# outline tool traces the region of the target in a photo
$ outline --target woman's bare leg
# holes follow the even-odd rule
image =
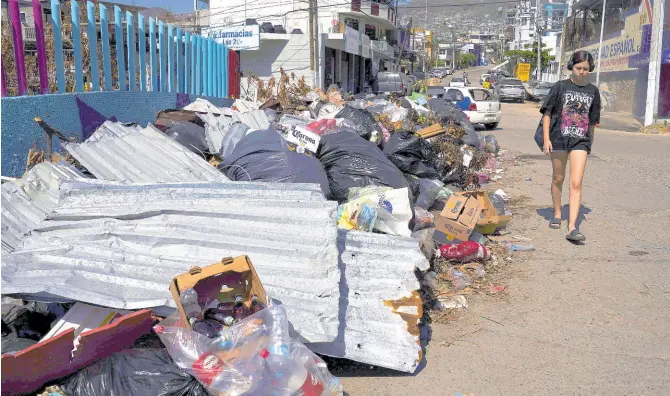
[[[565,177],[565,173],[566,169],[568,156],[567,152],[552,152],[551,155],[552,168],[553,172],[552,177],[551,192],[554,210],[554,218],[561,219],[561,203],[562,189]]]
[[[581,204],[582,192],[582,184],[588,152],[581,150],[575,150],[570,153],[570,183],[569,214],[569,221],[568,225],[569,231],[575,230]]]

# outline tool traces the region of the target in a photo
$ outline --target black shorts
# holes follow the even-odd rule
[[[552,136],[551,140],[552,146],[552,151],[557,152],[568,152],[581,150],[582,151],[587,151],[588,154],[590,154],[592,145],[590,140],[577,138],[565,137],[553,138]]]

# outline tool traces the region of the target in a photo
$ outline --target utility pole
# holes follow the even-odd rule
[[[321,47],[319,37],[318,5],[318,0],[311,0],[312,4],[312,14],[311,19],[312,23],[313,35],[311,36],[314,48],[313,55],[314,59],[313,86],[320,86],[316,82],[317,78],[320,74],[320,53]]]
[[[536,24],[537,46],[537,72],[536,77],[538,81],[541,80],[541,67],[542,63],[541,54],[541,36],[542,26],[541,28],[542,21],[541,0],[536,0]]]
[[[314,20],[313,18],[314,14],[314,4],[316,0],[308,0],[308,26],[310,41],[309,46],[310,44],[310,70],[312,73],[312,77],[315,70],[315,44],[313,39],[314,35],[314,24],[313,26]],[[314,85],[315,81],[312,82]]]
[[[427,50],[426,46],[427,42],[427,31],[428,5],[428,0],[426,0],[425,5],[425,12],[424,33],[424,39],[423,43],[424,47],[423,68],[423,72],[426,73],[425,77],[427,78],[426,60],[427,54]]]
[[[648,81],[644,125],[648,126],[654,123],[654,119],[658,116],[658,109],[660,82],[661,67],[662,47],[663,24],[664,12],[664,1],[656,0],[653,5],[652,20],[652,29]]]
[[[600,37],[599,46],[597,67],[596,82],[596,87],[599,88],[601,63],[602,53],[602,48],[604,29],[605,19],[606,7],[607,1],[605,0],[603,2],[602,15],[601,24]]]
[[[400,64],[402,56],[407,40],[409,37],[412,26],[412,17],[410,17],[410,21],[408,26],[407,31],[403,38],[401,45],[400,51],[397,62],[397,67],[399,71],[400,69]],[[412,68],[412,73],[413,71],[413,66]]]

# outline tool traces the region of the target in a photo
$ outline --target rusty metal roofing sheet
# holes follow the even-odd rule
[[[86,142],[65,144],[65,149],[98,179],[125,182],[194,182],[201,181],[226,182],[231,181],[228,177],[187,148],[169,138],[151,125],[144,128],[106,121]]]
[[[406,372],[414,372],[422,358],[419,334],[419,321],[422,315],[422,301],[417,291],[420,287],[415,274],[416,269],[424,271],[429,268],[429,263],[419,248],[417,240],[403,237],[354,231],[346,232],[340,231],[338,241],[340,270],[343,274],[340,286],[340,330],[335,342],[307,344],[309,348],[319,353],[340,357]]]

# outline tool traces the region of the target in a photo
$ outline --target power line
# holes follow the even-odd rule
[[[443,8],[464,7],[469,7],[487,5],[491,5],[506,4],[513,3],[513,1],[505,0],[506,1],[489,2],[471,3],[463,4],[441,5],[428,5],[427,8]],[[427,7],[425,6],[398,6],[398,9],[424,9]]]
[[[350,5],[352,2],[343,2],[341,3],[324,5],[322,6],[317,6],[318,10],[319,9],[329,8],[344,5]],[[237,11],[230,12],[230,9],[221,11],[214,13],[210,13],[209,17],[220,15],[228,15],[237,14]],[[263,6],[251,8],[247,8],[247,11],[254,11],[268,8],[267,5],[263,5]],[[300,11],[307,11],[309,8],[300,8],[298,9],[292,10],[287,13],[290,13]],[[258,16],[258,18],[263,18],[267,16]],[[362,12],[366,15],[370,16],[369,15]]]

